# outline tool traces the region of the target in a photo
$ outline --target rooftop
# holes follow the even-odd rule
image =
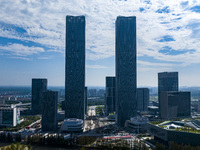
[[[164,129],[173,131],[188,132],[193,133],[200,134],[200,120],[188,119],[182,119],[184,120],[176,121],[169,121],[171,120],[165,121],[159,121],[151,122],[149,123],[159,127]]]

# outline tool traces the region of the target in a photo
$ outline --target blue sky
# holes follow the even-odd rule
[[[199,68],[200,64],[200,2],[195,0],[186,1],[184,0],[169,0],[165,1],[155,0],[64,0],[50,0],[46,1],[34,0],[0,0],[0,69],[0,85],[31,85],[31,78],[47,78],[50,85],[64,86],[65,52],[65,19],[66,15],[86,15],[86,86],[105,86],[105,76],[111,76],[115,75],[115,21],[117,16],[137,16],[137,80],[138,86],[157,86],[157,73],[164,71],[179,71],[179,82],[180,86],[200,86],[200,81],[199,76],[200,72]]]

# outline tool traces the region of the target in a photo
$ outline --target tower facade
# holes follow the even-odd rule
[[[179,118],[190,117],[191,115],[191,96],[190,92],[184,91],[168,91],[164,92],[161,92],[160,97],[161,95],[160,104],[160,117],[163,119],[170,119]]]
[[[85,94],[84,92],[85,96],[85,100],[84,103],[85,101],[84,105],[85,109],[84,107],[85,111],[85,115],[87,115],[88,105],[88,99],[87,101],[88,95],[88,89],[89,88],[85,87],[85,92],[84,90]]]
[[[65,117],[68,118],[73,118],[84,119],[84,105],[85,77],[85,17],[83,16],[66,16],[66,55],[65,76],[65,105],[66,103],[65,112]]]
[[[137,103],[138,107],[138,111],[148,111],[149,99],[149,89],[147,88],[137,88],[137,97],[138,105]]]
[[[106,115],[109,115],[109,113],[113,113],[115,111],[116,107],[116,97],[115,95],[116,91],[115,93],[116,89],[116,84],[115,77],[106,77],[106,88],[105,101]]]
[[[42,104],[43,92],[46,92],[47,90],[47,79],[32,79],[32,100],[31,109],[33,114],[41,114],[42,112]]]
[[[161,114],[160,107],[161,109],[161,94],[162,92],[171,91],[178,91],[178,72],[160,72],[162,73],[158,73],[158,93],[159,109],[159,114]]]
[[[116,56],[116,96],[117,102],[116,106],[117,110],[116,109],[117,117],[117,124],[121,126],[124,126],[126,120],[129,120],[131,116],[132,117],[136,116],[137,112],[137,108],[136,89],[136,17],[135,16],[131,17],[117,17],[116,24]]]
[[[42,110],[42,130],[43,132],[48,131],[56,131],[58,126],[57,119],[58,100],[58,92],[56,91],[48,91],[43,93]]]

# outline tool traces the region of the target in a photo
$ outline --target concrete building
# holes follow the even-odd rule
[[[84,98],[85,84],[85,17],[83,16],[66,16],[66,50],[65,81],[65,101],[66,105],[65,110],[65,117],[68,118],[75,118],[84,119],[84,102],[85,96]]]
[[[140,111],[148,111],[149,101],[149,89],[147,88],[137,88],[137,96],[138,110],[138,111],[142,112]]]
[[[105,101],[105,105],[106,115],[110,115],[108,114],[111,113],[115,112],[116,108],[116,97],[115,95],[116,91],[115,93],[116,87],[116,82],[115,77],[106,77],[106,88]]]
[[[137,114],[137,109],[136,88],[136,37],[136,18],[135,16],[131,17],[126,17],[118,16],[116,22],[116,43],[115,41],[116,47],[115,46],[116,52],[116,103],[116,112],[117,114],[116,121],[119,126],[123,126],[125,125],[125,121],[130,119],[131,117],[135,117]]]
[[[11,127],[15,126],[20,123],[20,110],[15,106],[17,105],[8,105],[2,104],[4,105],[0,105],[0,126],[7,127]]]
[[[168,91],[178,91],[179,84],[178,83],[178,72],[160,72],[162,73],[158,73],[158,94],[159,110],[159,114],[161,113],[160,110],[160,102],[161,98],[160,96],[161,92]]]
[[[84,123],[82,119],[70,118],[66,118],[63,123],[61,127],[61,131],[64,132],[82,132],[83,131],[83,127]]]
[[[177,92],[170,91],[166,92],[161,92],[160,97],[161,97],[160,102],[160,117],[163,119],[170,119],[177,118],[190,117],[191,115],[191,101],[190,92]]]
[[[32,100],[31,109],[33,114],[41,114],[42,112],[42,103],[43,93],[47,91],[47,79],[32,79]]]
[[[58,110],[57,112],[58,104],[58,92],[56,91],[46,91],[48,92],[44,92],[43,96],[42,107],[42,130],[43,132],[48,131],[56,131],[58,126],[57,119],[57,114]]]

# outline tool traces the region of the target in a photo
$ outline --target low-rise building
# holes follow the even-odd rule
[[[84,123],[82,119],[70,118],[66,118],[63,122],[62,126],[61,127],[61,131],[64,132],[81,132],[83,131],[83,127]]]
[[[198,146],[200,142],[200,121],[196,120],[191,120],[187,121],[183,120],[185,121],[170,121],[158,122],[160,121],[148,123],[148,128],[147,126],[148,132],[148,133],[154,137],[154,141],[155,140],[164,144],[168,145],[171,141],[181,144],[185,144],[194,146]]]
[[[0,126],[12,127],[15,126],[20,123],[20,119],[19,121],[20,115],[20,110],[15,106],[17,105],[9,105],[3,104],[5,105],[0,105]]]
[[[131,119],[126,121],[125,126],[128,130],[132,132],[139,133],[147,131],[147,124],[149,121],[150,120],[146,117],[142,117],[139,116],[132,118]]]

